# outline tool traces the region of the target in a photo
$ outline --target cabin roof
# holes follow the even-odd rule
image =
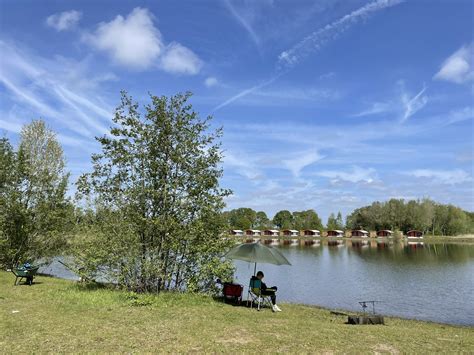
[[[271,232],[278,232],[278,230],[272,229],[267,229],[264,231]]]
[[[328,230],[328,232],[332,232],[343,233],[343,231],[341,230]]]
[[[368,231],[360,229],[354,229],[356,230],[352,230],[352,232],[357,232],[368,233]]]
[[[307,229],[303,231],[307,231],[319,233],[320,231],[319,230],[311,229]]]
[[[242,230],[234,229],[230,231],[235,232],[237,233],[240,232],[244,233],[243,232]]]
[[[393,233],[391,230],[385,229],[383,230],[376,231],[378,232],[376,233],[380,232],[384,232]]]
[[[254,229],[247,229],[246,231],[256,232],[260,232],[260,230]]]

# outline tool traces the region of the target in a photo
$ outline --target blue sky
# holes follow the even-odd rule
[[[281,209],[297,210],[313,208],[326,220],[329,213],[341,211],[345,214],[374,200],[429,198],[445,203],[452,203],[470,211],[474,210],[473,167],[473,111],[474,85],[473,2],[468,0],[438,1],[395,0],[247,1],[21,1],[5,0],[0,2],[0,130],[15,143],[22,125],[36,118],[42,118],[57,132],[66,154],[73,181],[90,167],[90,154],[99,150],[93,136],[105,133],[119,99],[119,91],[124,88],[142,103],[146,103],[148,92],[162,96],[190,90],[194,93],[192,104],[202,116],[213,114],[215,126],[224,126],[225,172],[222,185],[233,190],[235,194],[227,200],[229,208],[246,206],[272,214]]]

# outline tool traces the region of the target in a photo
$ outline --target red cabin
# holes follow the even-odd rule
[[[421,231],[415,230],[411,230],[407,232],[407,237],[410,238],[419,238],[423,236],[423,233]]]
[[[390,230],[380,230],[378,231],[377,232],[377,237],[391,237],[393,234],[394,233]]]
[[[330,237],[342,237],[344,236],[344,232],[341,230],[328,230],[327,232],[327,236]]]

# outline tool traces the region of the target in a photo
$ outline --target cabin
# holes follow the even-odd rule
[[[302,234],[304,235],[302,236],[308,236],[319,237],[320,235],[320,231],[318,230],[304,230]]]
[[[390,230],[379,230],[379,232],[378,230],[376,234],[377,236],[378,237],[391,237],[393,234],[394,233]]]
[[[424,235],[423,234],[421,231],[416,230],[411,230],[407,232],[407,237],[410,238],[420,238]]]
[[[264,236],[279,236],[279,232],[278,230],[270,229],[266,229],[268,230],[264,230],[263,233]]]
[[[230,234],[236,236],[243,236],[244,234],[244,232],[242,230],[234,229],[230,231]]]
[[[260,230],[252,229],[248,229],[245,231],[245,235],[248,236],[259,236],[261,235],[261,231]]]
[[[284,236],[288,236],[295,237],[299,236],[299,232],[296,230],[288,229],[286,229],[282,231],[282,235]]]
[[[344,236],[344,232],[341,230],[328,230],[327,232],[327,236],[330,237],[342,237]]]
[[[351,237],[367,237],[369,236],[369,232],[361,229],[357,229],[359,230],[352,230],[351,233]]]

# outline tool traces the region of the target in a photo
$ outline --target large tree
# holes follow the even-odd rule
[[[0,145],[0,263],[10,267],[25,261],[34,262],[41,258],[45,258],[56,255],[65,246],[67,232],[72,229],[72,205],[66,197],[67,184],[69,175],[65,171],[65,161],[62,149],[54,133],[39,119],[22,128],[18,150],[15,152],[7,139],[1,139]]]
[[[123,91],[121,103],[117,109],[109,135],[98,138],[102,151],[92,156],[93,171],[82,176],[78,182],[78,197],[87,197],[96,215],[96,222],[79,234],[74,250],[77,262],[89,276],[108,276],[122,286],[135,291],[159,291],[165,289],[186,289],[192,291],[206,291],[212,289],[216,277],[229,277],[232,271],[230,264],[221,262],[221,255],[230,242],[220,236],[225,226],[220,212],[224,206],[223,198],[231,192],[220,187],[222,153],[219,140],[222,133],[222,129],[210,130],[210,117],[201,120],[188,101],[190,94],[179,94],[168,98],[151,95],[151,102],[142,109]]]
[[[316,229],[320,230],[323,228],[321,220],[318,215],[314,210],[305,210],[307,211],[293,212],[293,222],[292,227],[298,230],[311,229]]]
[[[273,224],[279,228],[281,229],[284,228],[292,228],[293,226],[293,216],[290,211],[286,210],[282,210],[278,212],[274,216],[273,220]]]

